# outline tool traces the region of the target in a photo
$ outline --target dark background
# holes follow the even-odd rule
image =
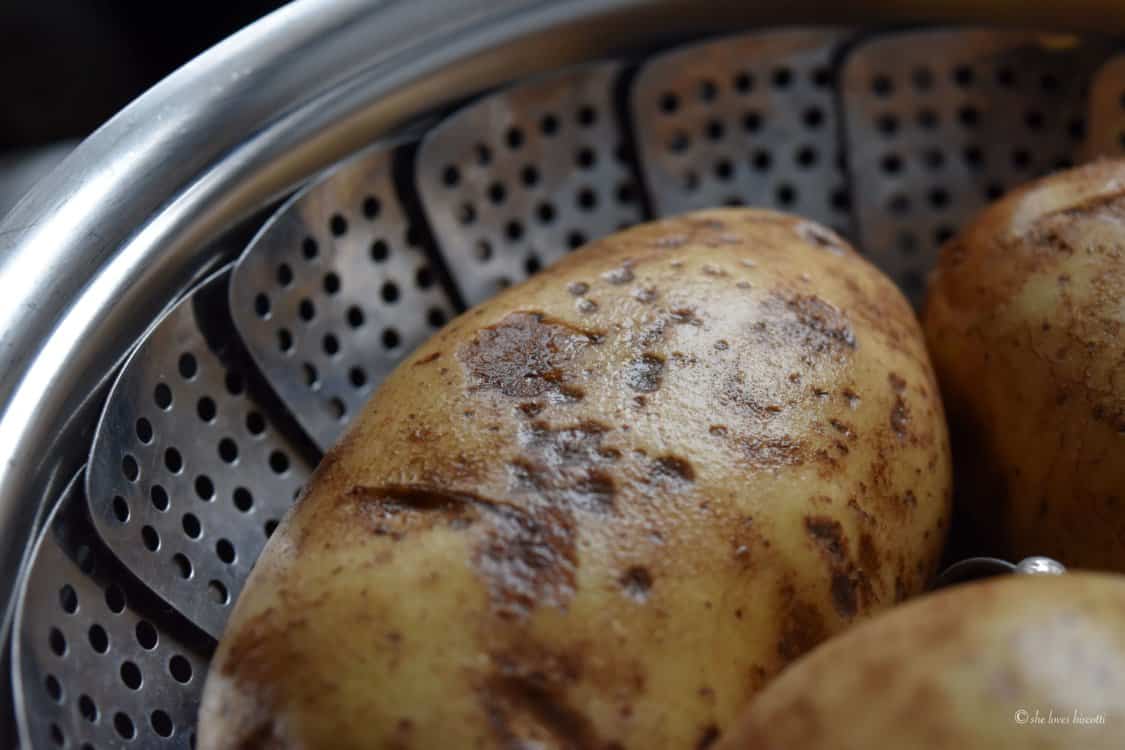
[[[226,2],[139,0],[0,0],[0,195],[0,218],[17,197],[74,145],[146,89],[207,48],[284,3],[280,0],[230,0]]]

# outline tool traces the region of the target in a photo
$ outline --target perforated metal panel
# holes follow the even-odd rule
[[[21,702],[18,716],[34,747],[92,748],[190,748],[194,743],[194,725],[211,644],[174,618],[105,551],[90,526],[79,477],[71,483],[35,548],[16,619],[13,646],[15,691]]]
[[[502,288],[519,281],[574,248],[641,220],[642,211],[614,105],[614,92],[621,66],[608,62],[529,82],[484,98],[453,114],[424,139],[419,157],[416,178],[423,204],[458,288],[468,305],[478,303]]]
[[[924,276],[935,259],[937,248],[977,211],[1009,189],[1052,170],[1068,167],[1079,159],[1086,137],[1086,88],[1091,75],[1106,55],[1107,46],[1097,41],[1022,33],[947,30],[899,33],[878,37],[860,45],[844,60],[842,90],[849,163],[860,241],[865,252],[896,279],[916,302],[921,299]]]
[[[662,216],[720,205],[757,205],[795,212],[831,226],[844,235],[851,234],[849,202],[838,139],[832,58],[846,34],[840,30],[784,30],[746,34],[677,49],[650,59],[640,70],[631,94],[631,110],[645,182],[656,212]]]
[[[129,359],[110,393],[92,448],[87,482],[90,510],[98,532],[119,559],[146,585],[210,635],[218,637],[246,576],[270,533],[295,497],[311,468],[291,440],[277,430],[274,412],[247,391],[247,370],[237,364],[229,322],[224,321],[227,271],[213,277],[164,316]],[[203,314],[219,316],[204,336]]]
[[[1108,157],[1120,157],[1125,154],[1125,55],[1117,55],[1102,66],[1095,75],[1090,94],[1090,135],[1087,154],[1087,158]]]
[[[422,248],[421,233],[404,212],[394,182],[394,147],[380,145],[338,168],[288,202],[259,233],[238,262],[231,281],[231,310],[239,332],[268,380],[323,451],[327,449],[381,381],[399,361],[453,316],[454,308]]]

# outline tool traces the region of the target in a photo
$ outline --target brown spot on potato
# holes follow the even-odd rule
[[[896,398],[890,414],[889,421],[892,430],[900,442],[905,442],[909,437],[910,414],[907,406],[901,395],[895,397]]]
[[[797,598],[792,583],[787,583],[781,588],[780,633],[777,648],[778,655],[788,662],[796,659],[816,646],[827,637],[828,632],[820,612],[815,606]]]
[[[354,485],[341,498],[351,508],[358,511],[372,533],[399,541],[410,531],[430,527],[441,519],[461,529],[470,525],[479,517],[479,510],[497,507],[499,502],[469,492],[453,491],[441,486],[424,484],[389,484],[378,486]]]
[[[857,348],[857,340],[847,316],[838,308],[814,295],[775,291],[758,306],[758,315],[748,330],[748,337],[757,347],[795,352],[801,356],[806,366],[811,364],[813,358],[827,356],[838,358],[848,356]]]
[[[231,746],[242,748],[288,748],[291,740],[277,724],[279,693],[276,687],[283,683],[291,668],[304,668],[305,654],[288,637],[294,635],[303,640],[308,619],[301,612],[285,612],[269,607],[250,618],[228,636],[229,643],[224,658],[214,666],[236,686],[239,720],[232,727]]]
[[[838,255],[845,255],[846,243],[834,232],[818,224],[806,221],[802,221],[794,225],[794,229],[798,237],[816,246]]]
[[[681,351],[674,351],[671,355],[672,361],[679,367],[684,368],[693,367],[699,363],[698,358],[693,354],[687,354]]]
[[[519,411],[525,416],[529,418],[533,418],[539,415],[544,408],[544,404],[541,402],[526,402],[519,405]]]
[[[835,418],[831,418],[829,421],[830,425],[839,433],[850,440],[855,440],[857,436],[852,427],[847,423]]]
[[[620,583],[626,594],[636,602],[641,603],[647,601],[649,591],[653,584],[653,579],[648,569],[642,566],[632,566],[621,576]]]
[[[430,354],[418,360],[414,364],[414,366],[419,366],[427,364],[435,361],[442,356],[442,352],[438,351]]]
[[[680,307],[670,311],[670,319],[674,324],[683,325],[701,326],[703,321],[698,315],[695,308],[687,307]]]
[[[516,490],[533,490],[551,501],[563,503],[582,510],[604,513],[612,509],[616,490],[614,480],[604,471],[596,468],[580,467],[571,470],[555,471],[541,463],[518,457],[511,462]]]
[[[500,323],[480,330],[472,341],[461,348],[459,355],[476,388],[495,390],[511,397],[526,398],[551,393],[566,396],[565,383],[573,374],[569,372],[586,347],[600,343],[603,336],[545,316],[541,313],[516,312],[508,315]]]
[[[542,505],[524,509],[471,493],[424,485],[385,485],[377,487],[356,486],[347,494],[350,500],[364,509],[373,526],[374,533],[399,538],[422,517],[448,519],[455,528],[463,528],[471,522],[485,520],[484,539],[475,552],[474,561],[489,590],[496,611],[504,618],[524,616],[537,605],[564,606],[573,594],[577,560],[574,539],[574,521],[567,509]]]
[[[457,510],[476,504],[492,507],[496,502],[468,492],[453,491],[439,486],[412,484],[387,484],[374,487],[355,485],[348,491],[348,498],[352,503],[374,504],[387,513],[396,513],[408,510],[421,511],[442,511]]]
[[[553,399],[558,403],[571,403],[583,400],[585,397],[585,390],[580,387],[568,384],[560,384],[557,390],[557,398]]]
[[[859,564],[861,568],[866,574],[877,575],[880,568],[877,550],[873,539],[871,535],[867,533],[862,533],[860,537],[859,554]]]
[[[736,438],[736,444],[748,461],[756,468],[770,469],[784,466],[797,465],[803,462],[803,444],[788,437],[776,437],[752,435],[746,435]]]
[[[743,544],[735,543],[735,559],[742,568],[750,568],[750,548],[749,544]],[[740,609],[737,613],[739,620],[741,620],[742,616]]]
[[[575,307],[578,312],[585,314],[591,314],[597,311],[598,307],[596,302],[587,298],[583,297],[575,301]]]
[[[602,274],[602,278],[609,283],[613,285],[622,285],[630,282],[634,280],[634,275],[632,270],[633,262],[626,259],[620,267],[610,270]]]
[[[716,725],[712,724],[704,728],[702,732],[699,740],[696,745],[696,750],[706,750],[714,745],[719,740],[720,732]]]
[[[755,665],[749,670],[748,681],[751,694],[756,694],[765,687],[771,674],[762,665]]]
[[[525,446],[540,453],[552,463],[562,464],[574,461],[593,460],[595,456],[603,455],[602,441],[609,428],[601,422],[586,420],[570,426],[555,428],[544,422],[535,422],[521,430],[520,440]]]
[[[694,468],[688,459],[672,455],[666,455],[658,458],[652,463],[652,477],[659,480],[673,480],[685,483],[693,482],[695,478]]]
[[[855,335],[845,314],[836,307],[814,295],[796,294],[784,300],[786,308],[793,314],[800,325],[802,334],[798,339],[805,346],[819,352],[843,349],[854,350],[857,345]]]
[[[564,607],[574,594],[577,562],[573,518],[563,509],[546,507],[538,508],[532,513],[508,506],[497,506],[490,515],[490,522],[485,541],[474,554],[476,567],[489,588],[494,608],[498,615],[508,619],[525,617],[537,606]]]
[[[602,746],[593,724],[589,718],[568,703],[561,688],[541,673],[527,674],[497,675],[489,679],[480,691],[489,721],[500,747],[513,748],[550,747],[555,748],[594,748]]]
[[[858,612],[861,603],[865,604],[872,596],[871,585],[865,570],[856,567],[850,557],[848,541],[841,523],[837,520],[825,517],[806,517],[804,521],[806,531],[820,549],[822,556],[827,562],[831,579],[830,587],[832,602],[837,612],[846,619],[853,619]],[[873,545],[865,554],[874,555]],[[878,569],[873,565],[872,570]]]
[[[428,442],[434,439],[435,435],[433,431],[426,428],[417,428],[410,431],[407,436],[408,441],[414,443],[423,443]]]
[[[625,372],[625,382],[633,390],[644,393],[654,392],[660,388],[662,375],[664,367],[664,359],[658,355],[646,352],[640,357],[631,361],[627,366]]]
[[[761,422],[771,419],[782,411],[782,405],[775,403],[766,403],[762,401],[762,395],[771,395],[760,393],[758,388],[745,382],[745,375],[739,370],[724,377],[718,390],[718,399],[721,404],[749,417],[756,422]]]
[[[589,290],[589,286],[587,283],[579,281],[568,283],[567,290],[572,296],[581,296],[586,294]]]
[[[585,421],[569,426],[554,428],[543,422],[535,422],[522,428],[519,438],[525,452],[510,462],[516,491],[529,491],[552,504],[587,511],[606,512],[612,509],[616,484],[604,468],[619,459],[621,453],[614,448],[602,446],[602,442],[608,428],[599,422]]]
[[[644,326],[632,339],[630,343],[635,346],[642,348],[651,347],[663,340],[667,329],[667,320],[661,319]]]
[[[906,381],[901,376],[893,372],[888,375],[888,381],[895,393],[900,394],[904,393],[907,385]]]

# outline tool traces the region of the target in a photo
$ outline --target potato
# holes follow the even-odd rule
[[[1125,716],[1125,578],[1108,574],[1074,573],[1061,576],[1007,576],[955,587],[917,599],[858,626],[796,662],[754,700],[716,750],[869,750],[875,748],[986,750],[1083,750],[1120,748]]]
[[[859,618],[922,590],[935,567],[949,518],[950,458],[939,396],[916,319],[894,286],[829,231],[791,216],[726,209],[640,226],[591,245],[452,322],[396,369],[314,475],[305,494],[271,539],[234,611],[208,679],[201,715],[200,748],[300,747],[365,748],[607,748],[706,747],[745,701],[788,662]]]
[[[944,248],[930,286],[924,316],[925,329],[951,422],[958,481],[959,511],[972,520],[980,551],[1017,558],[1035,554],[1050,555],[1071,566],[1125,571],[1125,255],[1125,162],[1102,162],[1063,173],[1028,186],[994,205]]]

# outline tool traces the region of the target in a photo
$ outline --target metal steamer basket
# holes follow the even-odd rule
[[[596,237],[646,219],[714,205],[761,205],[804,214],[846,234],[917,302],[937,248],[975,211],[1014,185],[1081,160],[1123,152],[1125,61],[1105,31],[1125,28],[1125,11],[1099,0],[1070,3],[1065,13],[1049,3],[912,3],[910,14],[875,0],[830,9],[802,0],[784,4],[622,0],[389,0],[381,2],[298,1],[246,29],[173,74],[100,129],[14,209],[0,227],[0,549],[3,664],[0,682],[0,744],[39,748],[190,747],[207,662],[253,561],[320,457],[395,363],[454,315]],[[955,578],[1013,568],[993,561],[957,569]],[[1041,560],[1020,569],[1054,570]]]

